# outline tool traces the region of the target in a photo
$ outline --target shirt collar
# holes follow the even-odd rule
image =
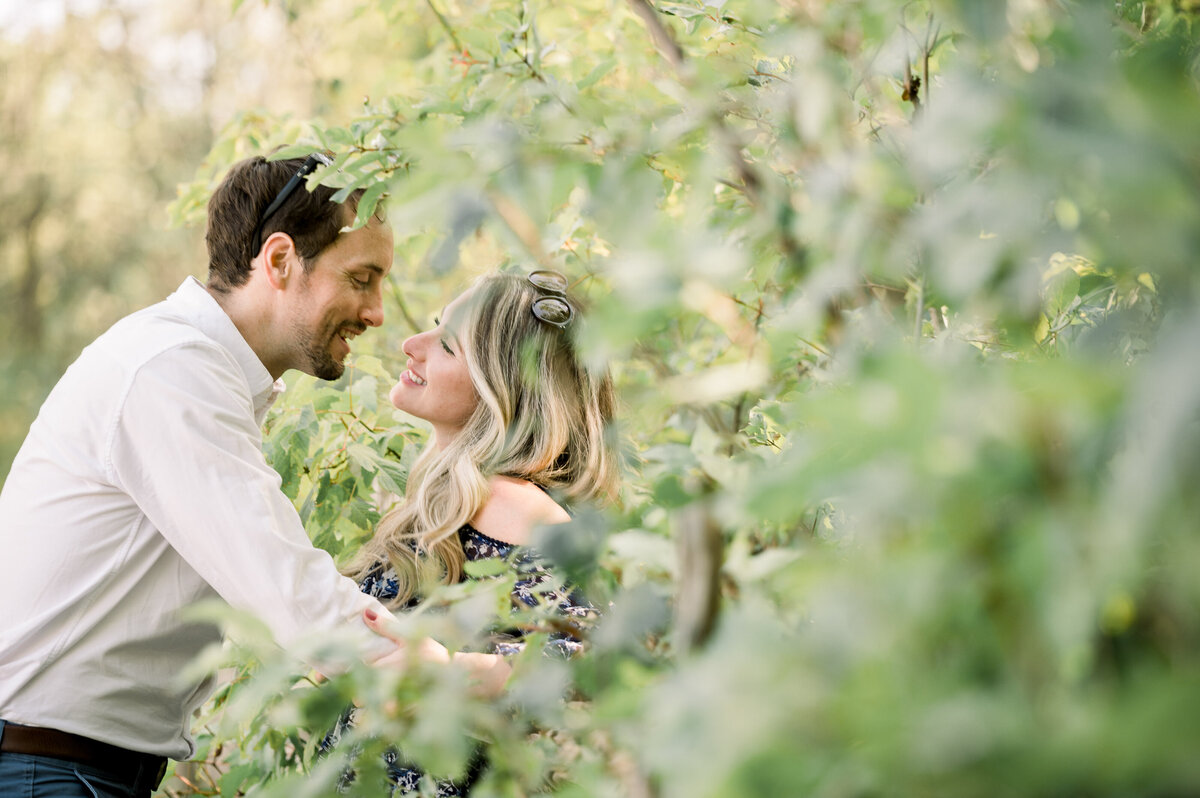
[[[189,276],[167,300],[167,304],[174,307],[198,329],[230,352],[241,369],[253,398],[255,415],[260,422],[269,408],[285,387],[282,379],[273,380],[266,368],[230,318],[208,291],[194,276]]]

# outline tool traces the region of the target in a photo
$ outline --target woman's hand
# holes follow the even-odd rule
[[[368,628],[396,644],[394,651],[375,660],[372,664],[402,670],[410,665],[414,657],[425,662],[446,663],[451,661],[450,654],[446,648],[431,638],[424,638],[413,644],[402,635],[388,622],[392,619],[385,615],[382,616],[371,609],[365,609],[363,615],[364,622]]]
[[[483,697],[494,697],[503,692],[504,686],[512,670],[507,661],[500,655],[463,652],[454,653],[453,658],[445,647],[431,638],[426,637],[412,644],[390,626],[386,619],[368,608],[363,614],[364,622],[371,630],[396,643],[396,650],[376,660],[371,664],[403,670],[409,667],[414,657],[422,661],[441,664],[453,663],[466,669],[472,679],[474,692]]]
[[[473,680],[473,690],[478,696],[490,698],[498,696],[502,693],[508,679],[512,672],[512,668],[504,657],[494,654],[467,652],[456,652],[453,656],[454,662],[467,668]]]

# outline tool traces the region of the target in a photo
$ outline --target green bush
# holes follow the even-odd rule
[[[370,100],[353,120],[307,122],[233,126],[213,154],[214,170],[263,145],[329,146],[339,159],[316,178],[368,189],[360,218],[383,196],[398,239],[386,327],[335,386],[297,379],[267,424],[267,450],[316,543],[343,558],[369,534],[384,494],[398,491],[425,431],[390,409],[385,393],[403,364],[398,343],[481,270],[552,266],[585,283],[593,308],[584,336],[590,357],[612,363],[621,385],[627,480],[621,509],[542,532],[538,544],[606,609],[585,657],[564,663],[523,655],[507,698],[494,704],[467,698],[453,674],[430,670],[399,677],[358,667],[318,689],[294,687],[299,668],[243,632],[233,660],[255,662],[216,696],[200,726],[221,795],[328,795],[343,763],[313,756],[317,741],[350,699],[367,706],[355,789],[367,789],[388,740],[446,774],[461,773],[476,737],[493,751],[480,795],[745,796],[1175,796],[1200,792],[1199,497],[1200,205],[1198,11],[1194,2],[983,2],[979,0],[820,2],[444,2],[363,4],[404,57],[387,67],[396,92]],[[439,591],[405,623],[455,646],[467,645],[503,603],[504,581],[484,580]],[[181,220],[198,214],[204,191],[192,187],[174,209]],[[323,13],[320,5],[294,4],[298,17]]]

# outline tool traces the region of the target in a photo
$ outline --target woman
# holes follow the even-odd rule
[[[569,515],[558,502],[607,502],[615,497],[618,473],[607,430],[613,415],[614,397],[610,376],[589,371],[579,360],[573,340],[578,324],[578,303],[567,295],[568,281],[558,272],[536,271],[527,277],[508,274],[486,275],[446,307],[436,327],[407,339],[402,347],[409,360],[390,397],[395,407],[431,423],[433,438],[410,472],[404,502],[386,515],[347,571],[364,589],[395,610],[413,606],[432,579],[449,584],[463,580],[465,561],[496,557],[510,559],[518,575],[512,599],[525,605],[536,605],[538,594],[568,615],[584,615],[591,609],[584,602],[537,588],[549,575],[528,552],[521,552],[535,526],[569,521]],[[415,768],[394,766],[388,769],[399,789],[414,789],[421,775]],[[493,644],[494,653],[514,653],[523,645],[518,637]],[[580,643],[566,634],[551,641],[559,651],[573,652]],[[438,795],[463,794],[463,785],[441,784]]]

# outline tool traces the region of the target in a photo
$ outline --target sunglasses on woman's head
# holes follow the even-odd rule
[[[543,294],[533,301],[531,311],[538,320],[559,328],[566,328],[573,318],[575,312],[565,296],[569,284],[565,275],[553,270],[537,270],[528,275],[528,281]]]

